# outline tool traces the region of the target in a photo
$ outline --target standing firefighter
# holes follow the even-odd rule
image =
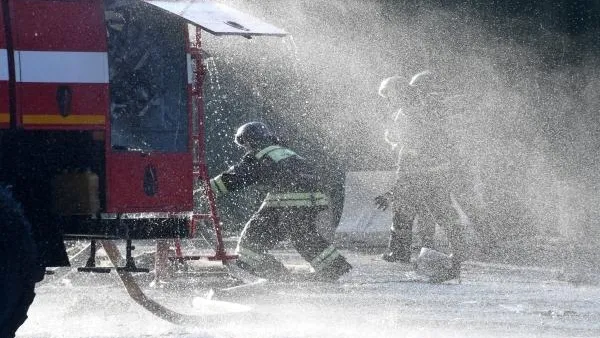
[[[423,231],[423,247],[432,248],[435,223],[445,229],[453,252],[443,270],[437,271],[432,279],[440,281],[458,278],[460,274],[460,265],[464,258],[465,249],[460,205],[467,190],[463,185],[468,181],[464,179],[465,167],[458,150],[449,134],[449,125],[450,111],[442,102],[443,96],[433,73],[425,70],[406,80],[400,77],[392,77],[383,81],[379,91],[379,95],[389,99],[394,108],[399,108],[393,119],[390,129],[386,130],[386,140],[397,153],[397,180],[392,189],[374,200],[378,207],[385,210],[391,203],[393,210],[393,222],[391,230],[388,253],[384,254],[383,259],[392,262],[410,262],[413,226],[416,217]]]
[[[33,301],[35,295],[34,290],[36,282],[42,280],[45,271],[38,263],[36,246],[33,240],[30,226],[23,214],[21,207],[13,198],[10,192],[0,185],[0,229],[1,233],[0,240],[0,337],[14,337],[17,330],[26,320],[28,310]]]
[[[288,271],[283,264],[267,252],[285,238],[290,238],[295,248],[304,259],[309,262],[315,271],[314,280],[333,281],[350,270],[351,266],[335,247],[322,237],[316,229],[316,218],[319,212],[327,208],[329,203],[328,196],[319,191],[318,180],[313,168],[300,156],[293,151],[280,145],[278,139],[265,124],[258,122],[250,122],[240,127],[235,134],[235,142],[247,150],[241,161],[210,181],[212,189],[219,195],[255,184],[267,185],[270,190],[259,209],[246,224],[241,234],[236,251],[239,256],[238,266],[260,277],[284,279],[288,276]]]

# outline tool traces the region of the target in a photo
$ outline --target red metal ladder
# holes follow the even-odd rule
[[[193,105],[193,112],[191,121],[192,125],[193,155],[193,166],[194,184],[201,183],[203,187],[203,191],[207,200],[208,208],[208,213],[196,213],[195,207],[190,222],[190,233],[193,238],[196,234],[198,223],[203,220],[208,219],[212,222],[216,240],[215,255],[206,257],[212,261],[221,261],[225,264],[226,262],[237,258],[237,255],[227,254],[223,239],[221,223],[216,205],[214,192],[210,185],[210,180],[206,158],[205,125],[205,119],[203,99],[202,94],[203,72],[201,52],[201,44],[200,29],[196,29],[195,37],[195,41],[190,41],[189,49],[192,63],[196,67],[192,67],[193,71],[192,86],[191,93]],[[203,258],[200,256],[184,256],[181,249],[181,243],[179,239],[175,239],[176,257],[180,259],[198,259]]]

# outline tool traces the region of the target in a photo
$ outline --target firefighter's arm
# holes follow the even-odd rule
[[[384,193],[378,196],[374,199],[376,205],[378,209],[385,210],[388,208],[392,200],[393,195],[393,191],[391,190],[389,191]]]
[[[394,184],[394,185],[391,189],[376,197],[375,197],[374,201],[378,209],[382,210],[386,210],[390,205],[394,199],[394,192],[396,191],[396,187],[400,184],[400,180],[398,179],[397,179]]]
[[[223,173],[222,173],[211,179],[210,180],[210,184],[211,188],[216,195],[221,195],[227,193],[229,190],[226,185],[223,181],[222,177]]]
[[[258,181],[259,168],[259,164],[254,156],[246,155],[240,162],[210,180],[210,184],[212,189],[216,195],[221,195],[252,185]]]

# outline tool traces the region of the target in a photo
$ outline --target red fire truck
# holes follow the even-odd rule
[[[22,204],[31,223],[46,266],[68,265],[62,236],[87,238],[92,240],[127,239],[127,268],[136,269],[131,260],[132,240],[194,236],[198,220],[205,218],[213,222],[217,239],[216,260],[230,259],[223,247],[214,199],[209,187],[205,159],[202,84],[201,29],[216,35],[235,35],[249,38],[255,35],[284,36],[283,30],[220,4],[189,0],[175,1],[121,0],[2,0],[0,11],[0,182],[11,186],[14,194]],[[207,213],[199,213],[194,202],[194,191],[205,192],[209,207]]]

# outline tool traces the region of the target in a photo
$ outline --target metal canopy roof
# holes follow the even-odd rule
[[[263,35],[268,36],[284,36],[288,34],[283,30],[249,15],[222,4],[199,0],[164,1],[142,0],[145,2],[181,17],[193,24],[199,26],[203,29],[215,35],[239,35],[244,37]]]

